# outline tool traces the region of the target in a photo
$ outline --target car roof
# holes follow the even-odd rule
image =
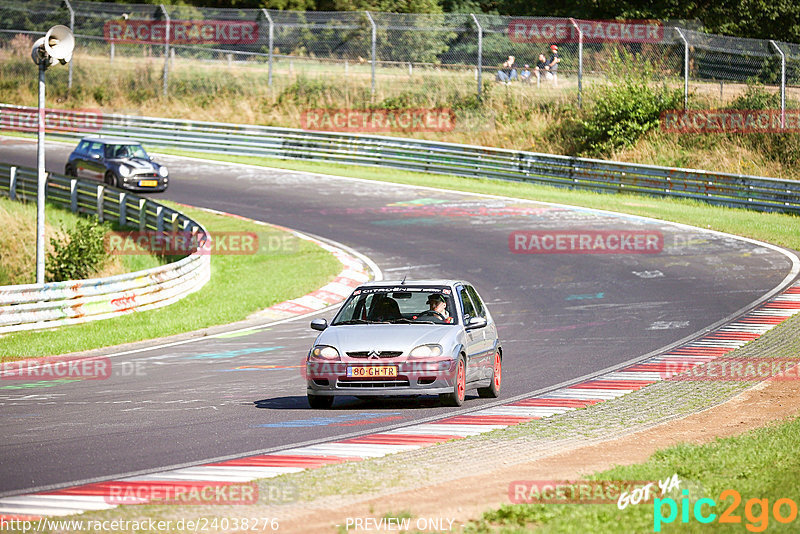
[[[438,279],[410,280],[406,279],[405,281],[399,280],[385,280],[368,282],[359,286],[363,288],[368,287],[391,287],[414,286],[445,286],[452,287],[459,284],[467,284],[467,282],[449,279]]]
[[[106,144],[142,144],[136,140],[118,137],[99,137],[91,136],[82,138],[81,141],[100,142]]]

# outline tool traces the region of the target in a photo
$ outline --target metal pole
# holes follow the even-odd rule
[[[479,22],[477,18],[474,14],[470,14],[472,18],[475,23],[478,30],[478,41],[477,64],[477,74],[478,72],[477,81],[477,94],[479,99],[481,98],[482,90],[482,46],[483,32],[482,27]]]
[[[46,183],[45,158],[45,71],[47,67],[48,60],[42,60],[39,65],[38,120],[37,163],[38,176],[37,185],[37,228],[36,251],[36,284],[43,284],[45,280],[45,205]]]
[[[376,32],[376,25],[369,11],[365,11],[366,14],[370,22],[372,28],[371,37],[371,94],[374,95],[375,91],[376,61],[376,41],[377,37]]]
[[[780,91],[781,105],[781,128],[784,129],[785,127],[785,91],[786,69],[785,54],[780,48],[774,40],[770,40],[770,42],[775,49],[777,50],[781,57],[781,87]]]
[[[70,20],[69,27],[70,31],[74,34],[74,26],[75,14],[73,9],[70,4],[69,0],[64,0],[64,3],[69,12],[70,16]],[[68,68],[68,90],[71,90],[72,86],[73,78],[73,64],[70,60]]]
[[[170,25],[170,17],[164,5],[160,3],[160,8],[164,15],[166,23],[165,32],[164,55],[163,89],[163,95],[166,97],[168,93],[169,59]]]
[[[678,28],[674,28],[677,33],[684,44],[684,111],[688,110],[688,94],[689,72],[689,50],[688,41],[681,30]]]
[[[578,104],[579,108],[582,108],[582,82],[583,60],[583,35],[582,31],[579,26],[573,18],[570,18],[570,21],[575,29],[577,30],[579,39],[578,44]]]
[[[273,20],[266,8],[263,8],[262,11],[267,20],[269,25],[268,34],[268,45],[269,49],[268,58],[268,86],[271,87],[272,85],[273,71],[273,53],[274,31],[274,27]]]

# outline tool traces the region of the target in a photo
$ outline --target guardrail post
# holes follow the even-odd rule
[[[17,167],[13,166],[10,167],[10,171],[9,196],[10,200],[16,200],[16,186],[17,180],[16,175]]]
[[[76,213],[78,210],[78,188],[77,190],[78,180],[76,179],[70,179],[70,208],[73,213]]]
[[[138,216],[139,230],[141,232],[145,231],[146,227],[146,211],[147,199],[141,198],[139,201],[139,212]]]
[[[163,89],[163,95],[166,97],[168,93],[169,59],[170,41],[170,17],[164,5],[160,3],[160,8],[164,15],[166,23],[165,32],[164,55]]]
[[[781,128],[784,129],[785,127],[785,104],[786,72],[786,62],[784,53],[777,44],[774,40],[770,40],[771,45],[777,50],[781,57],[781,86],[780,90],[781,108]]]
[[[271,87],[273,82],[272,83],[273,73],[273,54],[274,32],[274,25],[273,20],[266,8],[263,8],[262,11],[267,20],[269,25],[268,32],[268,45],[269,49],[268,58],[268,86]]]
[[[105,189],[104,185],[97,185],[97,216],[100,223],[104,223],[104,195]]]
[[[127,193],[123,192],[119,192],[119,224],[122,228],[127,225]]]
[[[171,232],[176,233],[179,231],[179,223],[178,219],[179,215],[177,212],[172,212],[170,218],[170,228]]]
[[[376,59],[376,39],[377,41],[376,25],[369,11],[365,11],[372,28],[371,33],[371,95],[375,95]]]
[[[583,33],[581,29],[574,19],[570,17],[570,21],[578,33],[578,104],[579,108],[582,108],[582,85],[583,63]]]
[[[156,211],[156,231],[160,233],[164,231],[163,216],[163,206],[157,206]]]
[[[478,39],[477,62],[477,95],[480,100],[482,91],[482,62],[483,30],[477,18],[474,14],[470,14],[478,30]]]
[[[689,73],[689,48],[688,41],[685,37],[682,31],[678,28],[674,28],[677,33],[684,44],[684,111],[688,110],[688,95]]]
[[[63,0],[64,4],[68,10],[70,19],[69,23],[69,27],[70,31],[74,34],[74,28],[75,14],[69,0]],[[71,60],[68,65],[68,90],[71,90],[73,83],[73,65]]]

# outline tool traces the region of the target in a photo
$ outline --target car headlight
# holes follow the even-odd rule
[[[409,356],[415,358],[420,358],[437,357],[442,355],[443,351],[442,346],[437,344],[428,344],[422,345],[416,347],[410,351]]]
[[[167,167],[163,166],[160,166],[158,172],[158,173],[161,177],[165,178],[169,175]]]
[[[335,347],[323,345],[318,345],[313,348],[311,352],[311,358],[327,360],[331,361],[339,359],[339,352]]]
[[[119,174],[123,177],[129,177],[131,174],[131,170],[128,166],[124,165],[120,165],[119,168]]]

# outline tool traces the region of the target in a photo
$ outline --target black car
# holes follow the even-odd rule
[[[87,137],[81,140],[76,148],[70,155],[65,168],[65,175],[83,178],[98,179],[109,185],[132,190],[162,192],[168,188],[168,167],[154,162],[138,142],[126,139]]]

